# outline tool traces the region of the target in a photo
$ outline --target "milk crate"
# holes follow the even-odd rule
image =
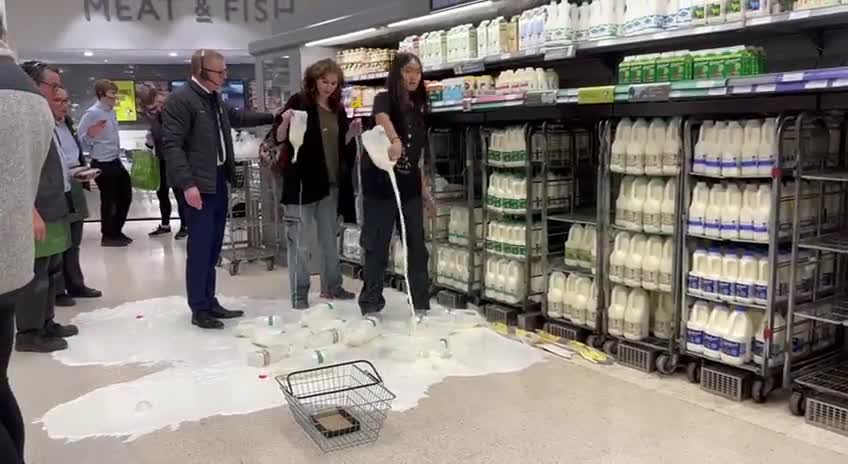
[[[437,301],[439,305],[453,309],[467,309],[468,307],[467,295],[450,290],[440,290],[437,295]]]
[[[832,402],[822,398],[810,397],[807,401],[805,417],[806,422],[812,425],[834,432],[848,436],[848,404]]]
[[[515,326],[517,323],[518,310],[514,308],[510,308],[502,306],[490,304],[485,307],[485,312],[488,323],[503,323],[509,326]]]
[[[656,359],[660,352],[659,351],[622,342],[618,345],[617,363],[648,373],[652,373],[656,368]]]
[[[752,374],[721,366],[709,365],[705,364],[702,368],[701,373],[701,388],[706,391],[736,401],[743,401],[751,396],[751,392]]]
[[[542,312],[538,311],[539,312],[532,312],[522,313],[517,316],[517,324],[519,328],[527,331],[534,332],[542,328],[545,322],[545,318]]]

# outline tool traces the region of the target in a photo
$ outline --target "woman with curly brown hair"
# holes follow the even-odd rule
[[[290,98],[274,129],[277,143],[286,145],[282,155],[283,171],[283,185],[282,202],[284,206],[287,231],[289,278],[293,308],[298,309],[309,308],[308,297],[311,279],[306,265],[311,251],[308,246],[310,234],[317,233],[321,259],[321,298],[352,300],[356,295],[343,289],[337,245],[338,216],[342,215],[346,221],[355,222],[352,170],[355,160],[354,138],[362,132],[360,120],[349,121],[342,103],[341,92],[344,80],[343,71],[334,61],[327,59],[316,62],[307,69],[303,81],[303,90]],[[294,110],[307,112],[307,129],[295,164],[292,144],[287,139]]]

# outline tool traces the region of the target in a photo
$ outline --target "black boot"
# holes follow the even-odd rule
[[[29,332],[16,334],[16,351],[21,352],[48,353],[67,349],[68,345],[64,339],[48,337],[38,331],[33,331]]]

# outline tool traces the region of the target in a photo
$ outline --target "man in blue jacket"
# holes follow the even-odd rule
[[[215,50],[199,50],[191,57],[191,81],[171,94],[162,113],[162,152],[167,165],[169,181],[183,192],[187,207],[186,215],[189,231],[187,250],[186,282],[188,303],[192,313],[192,324],[204,329],[222,329],[225,325],[219,320],[242,317],[243,311],[231,311],[222,307],[216,297],[216,265],[220,255],[226,223],[228,204],[228,182],[232,181],[234,170],[234,153],[231,129],[273,124],[274,114],[240,111],[223,104],[219,91],[225,84],[227,77],[227,67],[224,57]]]

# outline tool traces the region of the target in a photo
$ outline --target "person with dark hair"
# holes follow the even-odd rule
[[[373,112],[376,124],[382,126],[391,142],[389,156],[396,164],[394,169],[400,194],[407,237],[407,256],[413,307],[419,313],[430,309],[428,260],[429,256],[425,243],[424,220],[425,211],[432,215],[434,210],[432,196],[421,173],[428,149],[427,130],[428,97],[422,75],[422,65],[415,55],[400,52],[394,59],[386,83],[387,91],[375,96]],[[387,267],[393,230],[399,226],[399,216],[392,186],[387,172],[379,170],[367,156],[362,158],[363,220],[361,242],[364,253],[364,284],[359,297],[359,305],[363,316],[378,316],[386,304],[383,295],[384,274]]]
[[[126,222],[132,200],[132,184],[130,176],[120,158],[120,144],[119,127],[115,110],[118,88],[111,80],[101,79],[95,82],[94,90],[98,101],[85,112],[79,123],[79,140],[91,159],[91,166],[101,170],[96,182],[100,192],[101,245],[105,247],[127,247],[133,240],[124,234],[122,230]]]
[[[172,213],[172,205],[169,192],[173,190],[177,202],[178,214],[180,221],[180,228],[174,238],[178,240],[185,239],[188,235],[187,223],[185,217],[185,203],[180,190],[176,187],[170,188],[167,175],[167,164],[163,156],[162,145],[162,124],[161,113],[167,98],[164,93],[155,89],[150,89],[149,97],[144,100],[146,113],[151,121],[146,146],[153,150],[159,160],[160,174],[160,186],[157,192],[161,221],[155,230],[148,234],[151,238],[171,234],[170,220]]]
[[[343,71],[333,60],[325,59],[312,64],[305,72],[302,91],[289,99],[272,132],[276,144],[285,144],[283,163],[283,192],[281,200],[284,206],[287,232],[289,279],[292,303],[294,309],[305,309],[309,307],[310,274],[306,267],[310,254],[308,237],[317,232],[321,258],[321,299],[352,300],[356,296],[342,287],[343,280],[340,268],[337,243],[338,217],[343,216],[346,222],[355,222],[355,213],[352,178],[352,170],[356,154],[354,138],[362,132],[361,120],[349,121],[341,100],[341,91],[344,80]],[[295,164],[292,144],[288,140],[289,130],[294,109],[306,112],[308,116],[304,140]]]

